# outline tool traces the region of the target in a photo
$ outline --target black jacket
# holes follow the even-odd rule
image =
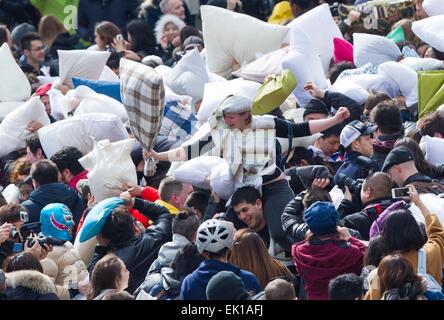
[[[431,178],[430,177],[420,173],[418,173],[411,176],[404,182],[404,186],[408,185],[409,184],[413,184],[418,192],[419,194],[424,193],[431,193],[437,195],[444,194],[444,184],[443,184],[438,181]]]
[[[124,34],[127,22],[137,17],[138,9],[138,0],[80,0],[78,10],[78,34],[84,39],[91,42],[94,42],[94,28],[97,23],[103,21],[108,21],[113,23],[118,26],[122,33]]]
[[[58,55],[57,50],[74,50],[78,44],[79,40],[77,36],[72,36],[67,32],[60,34],[55,40],[49,50],[49,57],[52,59],[58,59]]]
[[[306,192],[304,191],[296,196],[286,207],[281,217],[282,225],[288,239],[292,243],[296,243],[305,240],[306,236],[306,233],[309,229],[308,225],[306,224],[303,216],[304,214],[304,207],[302,201],[304,197]],[[352,228],[348,228],[351,235],[358,239],[363,239],[360,233],[356,230]]]
[[[375,138],[373,146],[374,148],[374,153],[372,157],[372,159],[376,161],[381,168],[388,154],[393,148],[396,141],[398,139],[402,136],[399,132],[398,134],[388,134],[380,135],[376,140]]]
[[[351,152],[346,152],[343,163],[337,171],[334,178],[334,184],[338,183],[339,174],[343,174],[355,180],[358,179],[364,179],[368,176],[370,171],[376,172],[381,170],[380,166],[373,160],[359,153],[354,151],[349,151]]]
[[[326,91],[323,100],[327,107],[331,107],[337,110],[344,105],[348,109],[350,113],[350,117],[344,121],[344,125],[355,120],[359,120],[362,113],[360,104],[354,100],[343,94],[338,92]]]
[[[23,202],[22,205],[28,210],[29,222],[40,222],[40,212],[44,206],[53,203],[62,203],[68,206],[73,215],[74,222],[78,225],[83,212],[86,207],[86,204],[81,196],[74,190],[65,184],[61,183],[50,183],[52,184],[43,185],[39,187],[31,193],[28,200]]]
[[[341,218],[340,224],[345,227],[359,231],[362,236],[364,240],[369,240],[369,235],[370,229],[372,224],[383,211],[396,201],[396,199],[388,198],[384,198],[382,199],[376,199],[369,202],[365,204],[365,208],[358,212],[350,214],[344,214],[339,207],[337,212],[340,212]],[[344,199],[340,206],[350,201]]]
[[[142,283],[151,265],[157,257],[160,247],[166,242],[171,241],[172,235],[172,216],[165,207],[146,201],[136,198],[134,208],[156,223],[147,229],[144,234],[123,243],[111,244],[109,248],[101,246],[97,246],[91,263],[88,268],[90,275],[95,265],[102,257],[106,255],[109,249],[124,262],[130,274],[128,288],[125,290],[132,294]]]
[[[13,247],[14,243],[10,240],[5,240],[0,246],[0,268],[2,267],[6,258],[13,253]]]

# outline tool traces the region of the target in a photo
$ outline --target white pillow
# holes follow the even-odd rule
[[[29,82],[25,75],[17,64],[11,53],[9,46],[5,43],[0,47],[0,102],[15,101],[13,102],[20,101],[24,102],[30,98],[31,94],[31,87]]]
[[[254,61],[244,66],[240,69],[232,73],[234,76],[241,77],[244,79],[258,82],[262,83],[267,76],[271,74],[277,74],[281,73],[282,69],[281,63],[282,59],[286,56],[289,51],[288,47],[284,48],[280,49],[261,56],[261,57]]]
[[[10,101],[6,102],[0,102],[0,121],[4,118],[11,112],[20,106],[25,102],[22,101]]]
[[[435,16],[413,22],[412,27],[412,31],[423,41],[427,43],[434,48],[440,51],[444,51],[444,14]]]
[[[438,107],[437,111],[441,117],[444,117],[444,104],[442,105],[439,107]]]
[[[346,81],[338,81],[330,88],[334,91],[341,93],[354,100],[360,104],[365,104],[368,98],[369,94],[370,93],[359,85],[354,83],[350,83]]]
[[[333,41],[334,37],[343,39],[342,33],[335,22],[333,18],[328,4],[324,4],[314,8],[292,21],[288,26],[291,30],[292,33],[303,31],[310,40],[315,52],[306,52],[306,54],[318,54],[320,55],[325,75],[328,71],[332,57],[333,59],[334,47]],[[294,45],[292,38],[290,41],[290,46]]]
[[[260,86],[260,84],[256,82],[240,79],[235,79],[230,81],[209,83],[205,84],[204,94],[202,102],[199,110],[197,114],[197,117],[201,124],[202,123],[208,121],[209,117],[213,112],[226,97],[231,94],[235,94],[243,96],[251,100],[255,95]]]
[[[293,92],[296,97],[297,101],[300,106],[304,106],[313,97],[303,89],[307,81],[312,82],[322,89],[326,89],[328,85],[326,79],[323,67],[320,58],[316,55],[313,46],[308,38],[302,31],[298,32],[294,30],[298,27],[293,27],[292,34],[292,46],[289,53],[282,59],[282,69],[287,69],[291,70],[297,81],[297,86]]]
[[[444,138],[432,137],[426,135],[421,138],[420,145],[421,149],[425,155],[425,159],[432,164],[438,166],[444,164],[444,159],[442,155],[444,148]]]
[[[99,80],[104,81],[115,82],[119,82],[120,80],[119,78],[109,67],[105,65],[103,70],[99,78]]]
[[[201,156],[185,162],[178,168],[173,171],[172,174],[178,181],[191,184],[197,187],[207,189],[213,188],[213,191],[217,193],[222,199],[228,199],[234,191],[234,180],[228,163],[223,158],[212,156]]]
[[[58,50],[59,60],[59,66],[60,82],[72,86],[72,77],[91,80],[97,80],[100,78],[111,52],[99,51],[77,50]]]
[[[407,57],[400,61],[400,63],[407,66],[415,71],[416,71],[439,70],[444,69],[444,62],[433,58],[427,58],[411,57]]]
[[[227,77],[231,74],[233,60],[237,61],[242,66],[254,60],[256,52],[267,53],[279,49],[283,41],[289,30],[287,27],[269,24],[247,15],[238,13],[225,9],[213,6],[203,5],[201,9],[203,36],[206,49],[206,59],[209,70],[222,76]]]
[[[20,192],[18,187],[14,184],[9,184],[2,192],[2,194],[8,204],[19,204],[20,200]]]
[[[440,15],[444,14],[444,1],[440,0],[424,0],[422,4],[422,7],[429,17],[434,16]]]
[[[79,162],[89,173],[87,174],[89,185],[96,201],[99,202],[107,198],[119,196],[125,185],[137,185],[137,178],[136,169],[130,155],[132,149],[136,139],[128,139],[112,143],[108,140],[103,140],[98,142],[94,141],[94,150],[81,158]]]
[[[378,67],[378,72],[386,77],[391,79],[396,82],[399,87],[402,94],[406,99],[406,104],[408,108],[418,102],[418,78],[417,73],[408,67],[404,65],[397,62],[390,61],[382,64]]]
[[[343,88],[350,85],[357,85],[364,89],[368,92],[382,92],[388,94],[392,99],[400,94],[400,89],[397,83],[390,78],[380,74],[359,74],[357,75],[352,75],[337,81],[334,83],[333,88]]]
[[[209,82],[209,76],[198,50],[194,49],[183,56],[182,58],[168,75],[165,79],[165,83],[176,93],[180,95],[187,95],[192,97],[195,101],[200,100],[203,98],[204,89],[205,83]]]
[[[164,79],[166,79],[170,73],[171,73],[173,69],[171,67],[163,65],[160,65],[154,68],[154,70]]]
[[[363,66],[358,68],[352,69],[347,69],[341,72],[339,76],[337,78],[335,82],[350,76],[352,75],[365,74],[376,74],[377,72],[377,68],[373,67],[371,63],[368,63]]]
[[[128,134],[122,122],[116,115],[100,113],[85,114],[77,115],[67,119],[56,122],[42,128],[38,132],[42,147],[48,159],[55,153],[64,147],[71,146],[76,147],[84,154],[89,153],[93,148],[93,138],[98,141],[108,139],[112,142],[128,139]]]
[[[90,91],[90,93],[80,95],[80,103],[74,112],[74,115],[84,114],[91,113],[106,113],[113,114],[119,117],[124,124],[128,119],[125,107],[124,108],[123,104],[112,98],[102,94],[97,93],[90,88],[84,86],[80,86],[76,88],[77,91],[80,87],[84,87]]]
[[[39,97],[32,97],[28,102],[24,103],[19,107],[7,115],[5,119],[0,124],[0,139],[1,143],[0,152],[0,157],[7,155],[9,153],[25,147],[25,138],[30,132],[26,130],[26,127],[29,122],[33,120],[39,122],[45,126],[49,125],[50,121],[45,111],[45,109]]]
[[[208,72],[209,76],[209,82],[223,82],[228,80],[223,77],[215,73],[209,72]],[[208,71],[208,69],[206,70]]]
[[[381,64],[388,61],[397,61],[402,54],[396,44],[391,40],[381,36],[377,35],[368,34],[360,33],[354,33],[353,36],[354,58],[354,62],[356,67],[360,67],[370,62],[375,68]]]

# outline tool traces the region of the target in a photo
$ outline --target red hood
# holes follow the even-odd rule
[[[69,186],[70,187],[75,190],[78,191],[76,187],[79,180],[83,179],[87,179],[87,176],[88,172],[89,171],[85,170],[83,171],[70,180],[68,184]]]
[[[304,280],[306,293],[309,300],[324,300],[328,299],[328,287],[329,281],[339,275],[346,273],[355,273],[359,275],[363,266],[363,259],[366,248],[360,241],[354,238],[349,238],[350,246],[345,246],[332,242],[324,244],[315,245],[311,245],[306,241],[292,245],[292,252],[293,260],[299,273]]]

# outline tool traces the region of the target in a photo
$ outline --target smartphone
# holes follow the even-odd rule
[[[12,248],[12,252],[15,253],[19,253],[23,251],[23,244],[21,243],[14,243]]]
[[[402,188],[393,188],[392,191],[392,198],[396,199],[403,198],[408,198],[410,197],[409,192],[412,190],[411,187],[404,187]]]

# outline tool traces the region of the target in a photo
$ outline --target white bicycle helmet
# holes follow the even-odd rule
[[[217,253],[225,248],[232,248],[234,240],[234,235],[235,229],[233,223],[226,221],[215,219],[211,219],[202,223],[199,227],[197,231],[197,248],[199,253],[202,253],[204,251],[208,251],[213,253]]]

